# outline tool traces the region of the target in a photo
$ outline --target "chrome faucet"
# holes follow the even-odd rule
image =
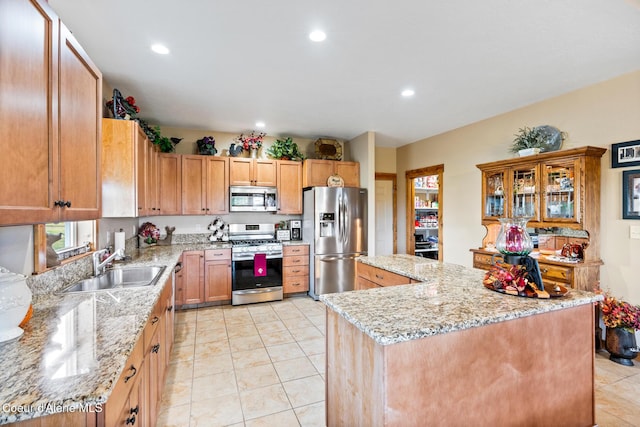
[[[100,249],[102,250],[95,251],[92,256],[93,264],[94,276],[98,276],[104,272],[108,263],[109,263],[117,257],[124,258],[124,250],[122,249],[117,250],[103,261],[101,262],[100,260],[103,255],[108,252],[108,249]]]

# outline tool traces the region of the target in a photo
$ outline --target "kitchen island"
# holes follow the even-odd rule
[[[485,271],[404,255],[358,258],[361,263],[408,277],[421,283],[320,296],[327,307],[326,412],[328,426],[367,425],[371,426],[468,425],[480,426],[539,425],[587,426],[595,424],[594,375],[594,303],[602,299],[601,295],[575,290],[563,297],[545,300],[525,298],[502,294],[483,288],[482,281]]]

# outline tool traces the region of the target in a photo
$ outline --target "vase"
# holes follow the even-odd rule
[[[258,148],[251,148],[250,151],[250,158],[257,158],[258,154]]]
[[[528,217],[518,217],[516,218],[500,218],[501,227],[496,240],[496,248],[504,257],[505,262],[509,264],[519,264],[519,258],[527,255],[533,250],[533,242],[526,229],[526,224],[529,219]]]
[[[522,157],[537,154],[539,154],[541,150],[539,149],[541,148],[528,148],[526,149],[522,149],[518,151],[519,156]]]
[[[633,359],[637,356],[639,348],[637,348],[635,336],[635,330],[623,328],[607,328],[606,333],[605,348],[610,354],[610,360],[626,366],[634,366]]]

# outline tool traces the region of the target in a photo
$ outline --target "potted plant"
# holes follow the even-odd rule
[[[204,155],[214,155],[217,153],[217,149],[215,147],[215,138],[212,136],[206,136],[196,141],[197,146],[199,154]]]
[[[623,365],[629,366],[633,366],[631,359],[635,358],[639,351],[636,344],[635,331],[640,329],[640,308],[629,303],[618,299],[607,293],[604,296],[604,300],[600,302],[603,322],[607,328],[606,334],[605,347],[610,354],[610,360]]]
[[[510,152],[517,153],[521,156],[536,154],[538,154],[544,146],[547,137],[545,133],[541,131],[538,127],[530,128],[525,126],[519,130],[515,136]]]
[[[250,135],[246,135],[242,134],[235,139],[236,144],[241,147],[242,151],[250,151],[251,158],[256,158],[259,149],[262,145],[263,139],[266,135],[265,133],[260,133],[256,134],[253,130]]]
[[[305,156],[301,153],[297,144],[293,142],[292,137],[287,137],[284,139],[278,139],[271,145],[267,151],[268,155],[276,159],[289,160],[301,161],[305,159]]]

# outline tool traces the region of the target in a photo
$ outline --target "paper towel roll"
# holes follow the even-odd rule
[[[115,232],[114,235],[114,247],[115,251],[117,251],[121,249],[124,251],[125,247],[125,233],[126,232],[123,231],[119,232]]]

